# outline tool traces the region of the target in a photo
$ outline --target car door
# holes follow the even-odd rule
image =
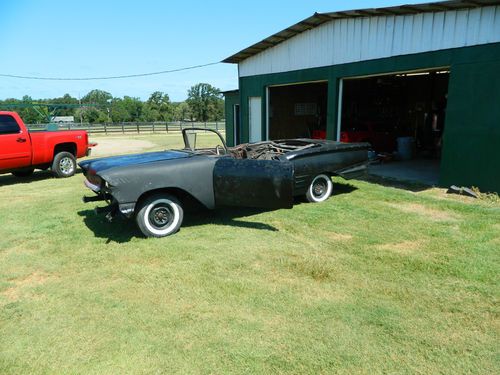
[[[291,208],[293,205],[293,165],[290,161],[267,160],[235,159],[228,157],[222,157],[215,164],[213,181],[216,206],[233,206],[267,208]]]
[[[26,167],[31,165],[31,147],[29,135],[24,133],[14,118],[10,115],[1,114],[0,117],[0,170],[6,170]]]

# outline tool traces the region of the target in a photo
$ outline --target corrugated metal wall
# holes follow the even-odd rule
[[[400,16],[389,16],[343,19],[329,22],[299,35],[261,53],[247,59],[240,63],[239,70],[241,77],[298,70],[374,59],[402,55],[446,49],[500,42],[500,5],[455,11],[448,11]]]

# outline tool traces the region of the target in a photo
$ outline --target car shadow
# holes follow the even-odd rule
[[[333,182],[333,186],[332,193],[330,199],[336,196],[338,196],[344,194],[348,194],[358,189],[357,187],[349,183],[345,182],[339,183],[340,182],[331,181]],[[304,194],[303,196],[298,196],[294,198],[294,205],[307,204],[309,204]]]
[[[245,217],[256,215],[265,212],[276,211],[272,209],[244,208],[236,208],[224,207],[213,211],[204,209],[202,210],[188,212],[185,217],[182,227],[187,227],[208,224],[237,227],[273,231],[278,231],[278,229],[268,224],[259,222],[236,220]]]
[[[32,175],[25,177],[17,177],[11,174],[0,175],[0,187],[4,186],[8,186],[20,184],[27,184],[31,183],[45,180],[50,179],[54,179],[56,178],[51,171],[45,170],[37,170]],[[75,175],[83,173],[80,169],[79,169],[76,170]]]
[[[373,175],[368,175],[359,179],[370,183],[377,184],[382,186],[405,190],[413,192],[420,192],[431,189],[434,187],[427,184],[411,181],[405,181],[392,178]]]
[[[278,231],[278,229],[268,224],[258,222],[235,220],[239,218],[255,215],[264,212],[273,211],[270,209],[223,208],[213,211],[204,209],[196,211],[189,211],[185,213],[184,220],[181,229],[208,224],[255,229],[259,230]],[[98,214],[93,210],[83,210],[78,212],[79,216],[83,217],[83,221],[87,228],[94,233],[95,237],[107,239],[106,243],[114,242],[121,243],[129,242],[133,237],[144,237],[136,225],[135,220],[130,220],[123,217],[117,217],[111,222],[105,219],[104,215]]]
[[[348,194],[358,189],[357,187],[349,183],[344,182],[344,183],[333,182],[332,197],[344,194]]]
[[[110,223],[103,214],[98,214],[93,210],[83,210],[78,212],[79,216],[83,217],[83,221],[89,230],[93,232],[95,237],[107,239],[106,243],[114,242],[121,243],[129,242],[133,237],[141,237],[141,234],[134,221],[119,217],[118,217]]]
[[[252,208],[235,208],[229,207],[219,208],[215,210],[209,210],[198,205],[194,205],[185,211],[183,223],[180,229],[210,224],[213,225],[244,228],[271,231],[275,232],[279,230],[275,227],[266,223],[252,221],[240,220],[243,218],[260,214],[266,212],[276,211],[278,209]],[[78,215],[82,217],[85,224],[94,234],[97,238],[103,238],[107,239],[107,243],[112,242],[124,243],[129,241],[135,237],[144,237],[136,225],[135,220],[126,219],[122,217],[118,217],[111,222],[107,221],[103,214],[98,214],[93,210],[83,210],[78,212]],[[348,194],[358,189],[358,188],[348,183],[340,183],[334,182],[332,197],[344,194]],[[294,201],[294,205],[298,205],[306,202],[304,197],[295,197]]]

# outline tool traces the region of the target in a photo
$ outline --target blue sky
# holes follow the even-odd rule
[[[20,75],[59,77],[88,77],[132,74],[165,70],[219,61],[252,44],[311,15],[316,11],[321,12],[398,5],[405,2],[394,0],[329,1],[325,0],[256,0],[249,2],[222,0],[200,1],[162,1],[46,0],[0,0],[0,43],[2,51],[0,62],[0,73]],[[61,96],[67,93],[77,97],[95,88],[106,90],[117,96],[129,95],[145,99],[156,90],[167,92],[173,101],[185,100],[188,87],[199,82],[206,82],[225,90],[237,88],[237,70],[234,64],[221,64],[196,70],[143,78],[102,81],[66,81],[60,82],[24,80],[0,77],[0,99],[21,97],[26,94],[36,98],[47,98]],[[425,2],[413,0],[412,3]]]

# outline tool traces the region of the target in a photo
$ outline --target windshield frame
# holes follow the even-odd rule
[[[190,144],[188,135],[187,131],[195,131],[212,132],[216,134],[219,138],[226,153],[227,153],[228,149],[225,141],[222,135],[217,131],[213,129],[209,129],[196,127],[191,127],[193,128],[186,128],[182,129],[182,135],[183,137],[185,150],[189,150],[193,152],[197,152],[197,149]]]

